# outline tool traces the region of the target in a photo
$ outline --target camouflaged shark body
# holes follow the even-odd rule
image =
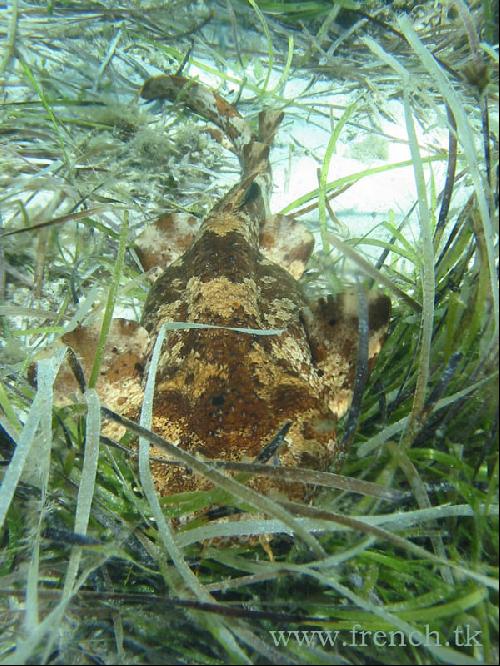
[[[258,133],[254,136],[241,116],[211,90],[180,77],[163,76],[148,80],[141,91],[144,98],[175,98],[181,93],[192,109],[218,124],[240,158],[243,179],[213,209],[202,223],[185,214],[167,214],[138,239],[138,250],[148,268],[163,262],[163,270],[150,289],[140,327],[133,324],[137,350],[143,343],[144,351],[135,355],[134,377],[116,377],[108,382],[113,353],[103,367],[101,394],[104,401],[124,415],[136,419],[140,411],[142,378],[137,368],[147,368],[153,344],[163,323],[186,322],[209,327],[170,330],[164,342],[157,371],[153,411],[153,428],[160,436],[208,459],[253,461],[284,429],[288,431],[273,462],[288,466],[328,469],[342,454],[335,433],[337,420],[346,412],[352,397],[358,342],[358,320],[355,300],[348,295],[308,302],[299,279],[313,248],[312,236],[299,224],[288,217],[267,215],[267,190],[270,178],[269,149],[283,114],[271,111],[261,113]],[[159,493],[164,494],[207,487],[204,480],[179,465],[154,462],[151,467]],[[379,295],[370,299],[370,359],[374,359],[381,347],[390,312],[389,299]],[[305,491],[300,483],[291,488],[269,479],[255,483],[258,488],[295,497],[303,496]],[[165,250],[159,241],[160,236],[167,239]]]

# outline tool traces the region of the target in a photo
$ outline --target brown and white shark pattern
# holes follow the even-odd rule
[[[159,76],[147,81],[140,92],[145,99],[166,98],[182,102],[215,124],[240,158],[242,179],[212,210],[201,223],[189,214],[167,214],[143,232],[136,245],[146,269],[162,265],[146,301],[141,324],[116,320],[111,331],[98,389],[105,404],[125,416],[137,419],[141,409],[143,379],[158,332],[164,323],[187,322],[211,327],[169,330],[162,349],[156,377],[152,429],[167,440],[206,459],[254,461],[284,428],[288,429],[274,461],[280,465],[327,470],[339,459],[342,452],[335,433],[337,421],[348,410],[353,390],[358,343],[358,317],[355,297],[349,294],[309,301],[299,280],[313,249],[313,238],[295,219],[267,214],[267,191],[270,185],[269,149],[283,114],[275,111],[262,111],[256,135],[235,109],[207,87],[179,76]],[[205,481],[180,465],[152,462],[152,471],[158,491],[163,495],[208,487]],[[390,300],[378,293],[369,299],[370,330],[369,358],[372,363],[381,348],[390,315]],[[88,368],[92,358],[88,352],[98,331],[84,326],[65,337]],[[256,488],[296,498],[305,496],[304,486],[279,483],[279,467],[276,478],[251,482]]]

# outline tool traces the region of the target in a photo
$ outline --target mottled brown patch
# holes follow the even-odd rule
[[[314,239],[311,233],[301,224],[291,217],[283,215],[274,215],[267,219],[261,224],[260,233],[260,248],[263,253],[271,262],[276,263],[282,267],[296,279],[300,278],[313,251],[314,245]]]
[[[147,366],[153,343],[163,323],[186,322],[220,327],[168,331],[161,353],[157,371],[153,410],[153,429],[160,435],[179,446],[208,459],[253,460],[273,440],[285,424],[291,424],[274,461],[286,465],[326,469],[342,455],[335,435],[336,422],[347,410],[352,397],[358,341],[358,319],[356,298],[350,293],[309,303],[297,278],[301,275],[313,248],[311,235],[293,219],[279,215],[265,221],[266,179],[269,173],[269,146],[283,114],[267,110],[259,119],[259,136],[253,138],[241,116],[219,96],[202,85],[180,77],[156,77],[145,83],[141,95],[148,99],[160,96],[176,99],[180,91],[186,104],[217,124],[231,140],[242,164],[243,178],[213,209],[190,242],[191,228],[181,232],[176,245],[190,244],[179,258],[168,265],[152,287],[144,308],[143,323],[150,339],[134,366],[128,359],[123,366],[129,375],[133,367]],[[182,466],[155,462],[151,469],[160,494],[205,488],[211,485]],[[138,393],[127,380],[121,388],[111,362],[104,372],[109,389],[106,394],[124,415],[136,418],[139,412]],[[371,362],[380,349],[390,313],[390,302],[378,295],[369,301]],[[297,499],[308,496],[304,485],[282,483],[279,478],[263,478],[250,481],[255,488]],[[227,326],[261,330],[279,329],[279,334],[265,336],[228,330]],[[176,238],[179,231],[172,216],[162,222],[167,237]]]
[[[110,384],[123,382],[129,379],[139,379],[142,375],[142,365],[144,358],[144,350],[148,343],[149,337],[146,331],[138,323],[118,318],[112,321],[105,348],[100,370],[100,376],[96,387],[102,393],[107,393]],[[64,335],[61,340],[74,350],[88,381],[94,362],[99,335],[103,322],[99,319],[92,324],[84,326],[79,326],[73,331]],[[59,375],[60,389],[62,388],[61,382],[67,382],[67,388],[76,389],[76,384],[70,367],[64,364]]]
[[[136,251],[146,272],[156,267],[163,269],[172,263],[183,254],[192,244],[201,221],[194,216],[184,213],[167,213],[160,217],[154,224],[148,225],[135,241]]]
[[[218,113],[222,116],[229,117],[229,118],[236,117],[241,117],[240,115],[233,106],[229,104],[222,98],[217,94],[214,93],[214,96]]]

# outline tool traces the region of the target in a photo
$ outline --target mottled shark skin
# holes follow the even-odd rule
[[[179,76],[160,76],[146,81],[140,94],[146,99],[166,98],[172,101],[180,100],[194,111],[217,124],[241,160],[242,180],[214,206],[202,223],[187,214],[166,214],[138,238],[138,252],[148,270],[160,262],[162,267],[146,300],[141,326],[121,323],[119,331],[134,330],[134,369],[122,376],[110,375],[115,358],[110,350],[98,389],[104,402],[125,416],[136,419],[140,413],[143,379],[160,328],[167,322],[187,322],[218,327],[169,330],[162,349],[156,377],[153,412],[153,430],[172,443],[208,459],[252,462],[286,426],[290,428],[271,464],[277,464],[276,477],[250,481],[259,490],[300,500],[309,494],[303,483],[287,484],[279,481],[279,465],[326,470],[339,461],[343,453],[335,435],[337,421],[347,410],[352,399],[358,343],[358,318],[356,300],[350,293],[309,303],[299,280],[314,246],[312,237],[298,222],[284,216],[268,215],[268,191],[270,187],[269,149],[283,115],[276,111],[262,111],[255,135],[237,111],[207,87]],[[156,461],[151,466],[158,492],[163,495],[209,487],[203,479],[180,466]],[[390,314],[390,300],[379,294],[370,297],[370,325],[369,358],[372,364],[382,345]],[[78,351],[78,332],[65,341]],[[115,344],[119,358],[125,351]],[[275,334],[258,335],[272,330]]]

